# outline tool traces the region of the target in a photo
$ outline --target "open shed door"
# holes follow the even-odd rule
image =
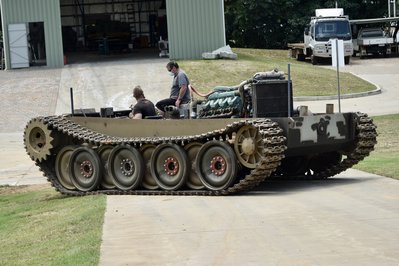
[[[10,57],[11,63],[11,68],[20,68],[29,67],[28,45],[27,36],[27,27],[25,23],[19,24],[11,24],[8,26],[9,38]]]

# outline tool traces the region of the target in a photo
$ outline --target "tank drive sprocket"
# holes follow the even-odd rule
[[[24,133],[24,142],[25,148],[28,154],[32,160],[41,162],[42,160],[46,160],[48,156],[50,156],[53,145],[54,138],[53,136],[53,132],[48,126],[44,118],[39,117],[33,119],[29,121],[25,128]]]

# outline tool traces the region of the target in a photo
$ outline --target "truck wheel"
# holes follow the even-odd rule
[[[317,57],[313,55],[311,55],[311,61],[312,65],[317,65],[318,63]]]
[[[364,59],[364,50],[361,46],[359,49],[359,55],[360,59]]]
[[[386,58],[390,57],[389,56],[389,55],[385,50],[383,53],[383,57]]]
[[[297,59],[296,57],[297,61],[305,61],[305,55],[303,54],[297,54]]]
[[[345,65],[349,65],[350,63],[350,56],[346,56],[344,62],[345,60]]]

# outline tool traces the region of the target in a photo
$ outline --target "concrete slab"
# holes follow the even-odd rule
[[[0,162],[0,185],[23,185],[40,184],[47,183],[47,181],[43,174],[25,152],[23,141],[23,137],[22,133],[0,133],[0,154],[2,154]]]
[[[132,90],[136,85],[140,85],[144,91],[146,98],[156,103],[157,101],[169,96],[170,88],[172,81],[165,68],[169,59],[143,59],[139,60],[127,60],[111,62],[100,62],[94,63],[76,64],[65,66],[62,71],[60,84],[59,95],[57,102],[56,114],[71,113],[70,96],[70,88],[73,87],[74,103],[75,109],[84,108],[94,108],[98,111],[102,107],[114,107],[115,110],[126,110],[135,101],[132,95]]]
[[[285,181],[266,183],[255,191],[244,195],[223,197],[126,196],[108,196],[103,231],[100,265],[399,265],[399,256],[397,252],[399,237],[399,181],[352,170],[348,171],[334,178],[322,181]]]

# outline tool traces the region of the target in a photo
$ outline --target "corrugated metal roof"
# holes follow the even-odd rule
[[[35,22],[44,22],[44,30],[46,49],[46,54],[47,66],[52,67],[58,67],[63,66],[63,54],[62,37],[61,24],[60,5],[59,0],[0,0],[2,15],[4,42],[6,59],[7,63],[7,68],[10,68],[8,44],[8,36],[7,29],[9,24]]]
[[[167,12],[169,49],[170,57],[174,59],[200,59],[203,52],[212,51],[226,45],[225,33],[224,10],[224,5],[223,0],[166,0]]]

